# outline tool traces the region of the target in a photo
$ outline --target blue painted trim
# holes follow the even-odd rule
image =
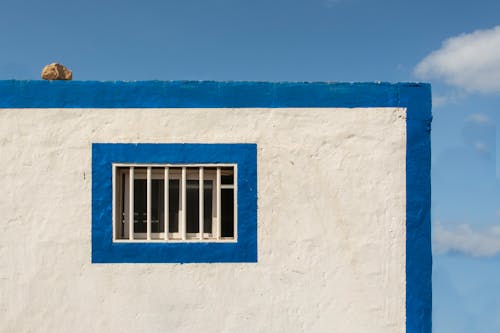
[[[172,81],[108,82],[86,81],[12,81],[0,81],[0,108],[169,108],[173,107],[182,108],[194,107],[205,108],[236,107],[326,107],[387,106],[398,106],[398,92],[401,87],[412,87],[416,84],[402,83],[395,84],[385,83],[305,83],[236,82],[191,81]],[[425,89],[426,85],[415,85]]]
[[[180,81],[169,82],[151,81],[138,82],[18,81],[0,81],[0,108],[116,108],[197,107],[201,108],[244,107],[407,107],[407,144],[406,171],[407,189],[406,296],[407,332],[431,332],[432,291],[431,286],[432,258],[431,253],[430,198],[430,124],[432,119],[431,110],[430,85],[413,83],[299,83]]]
[[[415,86],[404,86],[399,88],[399,105],[407,108],[406,185],[406,294],[407,332],[432,332],[432,266],[431,233],[431,146],[430,136],[432,116],[431,111],[431,95],[430,86],[421,87]]]
[[[257,163],[256,144],[107,144],[93,143],[92,148],[92,263],[163,263],[172,262],[176,263],[243,262],[257,262]],[[112,163],[169,163],[176,164],[199,163],[236,163],[238,167],[238,240],[234,243],[112,243]]]

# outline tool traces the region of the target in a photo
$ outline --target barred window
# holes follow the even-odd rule
[[[113,164],[113,242],[235,242],[237,233],[237,166],[233,164],[195,164],[189,165],[161,164]]]

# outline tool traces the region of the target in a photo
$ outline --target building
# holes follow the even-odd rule
[[[431,332],[430,153],[431,98],[429,85],[408,83],[272,83],[238,82],[86,82],[0,81],[0,155],[2,188],[0,204],[4,227],[0,237],[0,319],[3,332],[14,332]]]

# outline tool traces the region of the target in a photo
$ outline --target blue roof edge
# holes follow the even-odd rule
[[[402,91],[417,89],[430,92],[430,84],[423,83],[355,82],[351,83],[337,82],[262,82],[240,81],[44,81],[40,80],[28,81],[6,80],[0,82],[0,108],[163,108],[176,107],[180,108],[195,107],[205,108],[226,107],[332,107],[399,106],[399,99]]]

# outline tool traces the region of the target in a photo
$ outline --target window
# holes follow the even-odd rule
[[[204,263],[227,262],[257,262],[257,145],[252,143],[225,144],[191,144],[177,143],[173,144],[115,143],[92,143],[92,263]]]
[[[139,242],[155,242],[196,241],[213,242],[236,241],[237,229],[237,188],[236,184],[237,174],[237,166],[229,164],[183,165],[170,164],[166,165],[122,164],[113,164],[113,192],[114,242],[132,241]]]

